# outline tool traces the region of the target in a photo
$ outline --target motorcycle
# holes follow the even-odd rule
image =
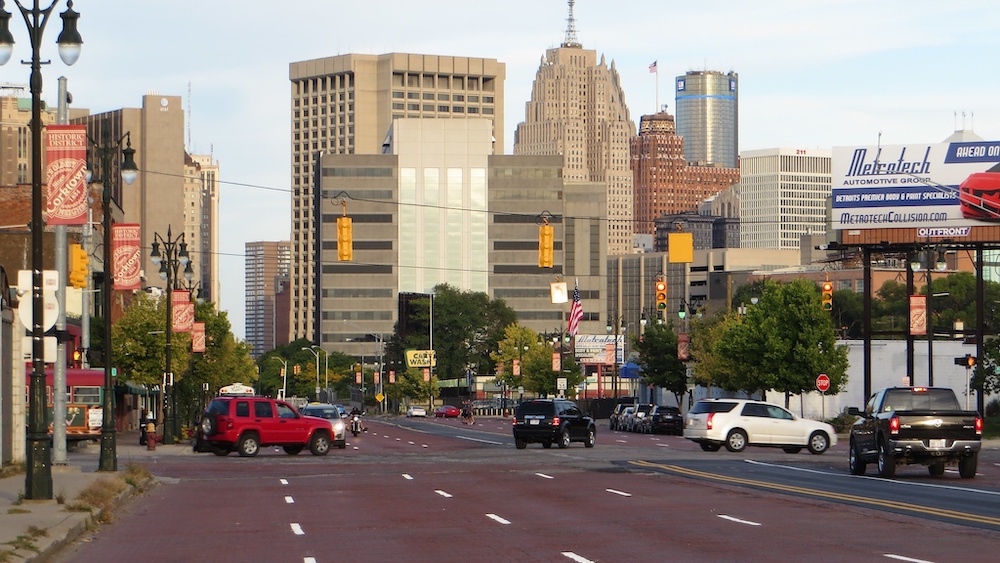
[[[351,430],[352,434],[356,437],[363,431],[362,426],[361,419],[360,415],[353,415],[351,422]]]

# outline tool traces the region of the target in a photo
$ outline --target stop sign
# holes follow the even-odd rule
[[[821,392],[826,392],[830,387],[830,381],[829,377],[825,374],[820,374],[816,380],[816,388]]]

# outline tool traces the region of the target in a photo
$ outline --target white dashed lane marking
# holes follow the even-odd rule
[[[413,477],[410,475],[405,473],[401,475],[404,477],[402,478],[409,480],[413,480]]]
[[[593,563],[592,561],[572,552],[562,552],[562,555],[578,563]]]
[[[300,524],[296,523],[291,523],[290,525],[293,532],[297,535],[304,535],[305,533],[301,527]]]
[[[718,517],[727,520],[743,524],[754,526],[758,526],[763,525],[756,522],[745,520],[739,519],[731,516],[725,515],[718,515]]]
[[[290,504],[294,504],[294,500],[293,497],[289,496],[285,496],[284,498],[286,503]]]
[[[919,559],[912,558],[894,554],[884,554],[884,558],[885,557],[898,560],[905,561],[912,563],[932,563],[931,561]]]
[[[630,497],[633,496],[629,493],[612,489],[608,488],[610,489],[606,489],[607,492],[618,495],[626,497]]]
[[[535,473],[537,476],[548,479],[554,479],[554,477],[541,473]]]
[[[284,485],[288,485],[288,481],[285,479],[279,479],[280,484]]]
[[[452,498],[452,495],[444,491],[440,490],[435,490],[436,493],[446,498]]]
[[[491,519],[501,524],[505,525],[509,525],[511,522],[497,515],[489,513],[487,513],[486,516]]]

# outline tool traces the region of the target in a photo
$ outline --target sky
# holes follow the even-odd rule
[[[54,106],[58,76],[66,76],[74,107],[97,113],[141,105],[141,96],[152,92],[183,97],[192,154],[212,154],[221,166],[220,233],[221,310],[226,311],[238,338],[244,337],[244,244],[249,241],[290,239],[290,63],[348,53],[377,54],[397,52],[491,58],[506,64],[504,153],[509,153],[542,56],[566,39],[568,0],[453,0],[395,1],[296,0],[292,2],[249,0],[75,0],[84,46],[78,63],[67,68],[57,56],[55,41],[62,27],[56,16],[46,28],[40,56],[53,62],[43,67],[43,99]],[[574,11],[577,41],[617,67],[632,121],[663,106],[674,115],[673,78],[693,69],[739,73],[739,150],[940,142],[957,129],[971,129],[986,140],[1000,140],[1000,5],[993,0],[942,2],[938,0],[685,0],[576,0]],[[15,63],[31,57],[26,29],[12,0],[5,7],[15,14],[10,26],[16,42],[12,59],[0,69],[0,83],[27,84],[29,67]],[[59,0],[55,13],[65,11],[66,1]],[[648,71],[655,60],[659,73]]]

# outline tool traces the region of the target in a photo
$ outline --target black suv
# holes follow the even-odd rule
[[[547,449],[556,442],[560,448],[567,448],[572,441],[583,442],[587,448],[595,446],[596,428],[593,418],[583,414],[574,402],[562,399],[536,399],[519,404],[513,420],[513,435],[517,449],[525,449],[528,443],[540,443]]]
[[[653,409],[646,417],[645,423],[648,428],[650,433],[663,433],[673,435],[683,435],[683,418],[678,407],[664,406],[656,405]]]

